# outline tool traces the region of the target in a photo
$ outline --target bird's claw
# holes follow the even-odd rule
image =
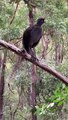
[[[39,59],[34,56],[31,56],[32,61],[39,61]]]

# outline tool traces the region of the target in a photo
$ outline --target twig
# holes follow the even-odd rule
[[[19,2],[18,2],[16,6],[16,8],[14,12],[13,16],[10,22],[11,25],[14,19],[18,8]]]
[[[17,39],[22,39],[22,36],[20,37],[10,39],[10,41]]]
[[[19,40],[15,42],[14,45],[18,44],[21,40]]]

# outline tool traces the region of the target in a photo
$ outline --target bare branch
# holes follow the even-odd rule
[[[52,75],[59,79],[64,83],[67,85],[68,85],[68,78],[64,76],[55,70],[48,66],[44,64],[43,64],[39,61],[33,61],[30,55],[27,54],[22,52],[21,50],[14,45],[13,45],[2,40],[0,40],[0,45],[10,50],[18,55],[23,57],[25,59],[32,63],[41,68],[45,71],[46,71]]]
[[[18,2],[16,6],[16,8],[13,15],[11,20],[10,23],[11,25],[14,19],[18,8],[19,2]]]

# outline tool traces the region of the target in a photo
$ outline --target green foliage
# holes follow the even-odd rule
[[[23,9],[18,10],[18,11],[12,24],[10,24],[11,19],[12,20],[14,13],[16,4],[12,5],[13,4],[8,4],[10,3],[6,0],[6,3],[5,1],[1,2],[0,11],[0,36],[2,39],[9,40],[17,38],[19,38],[19,37],[21,33],[22,31],[23,33],[23,29],[26,27],[27,23],[27,14],[26,16],[27,12],[27,8],[26,7]],[[24,23],[25,18],[26,20]],[[24,12],[24,16],[23,14]]]
[[[54,120],[52,119],[56,120],[57,118],[55,114],[54,107],[54,103],[51,103],[48,105],[43,104],[42,106],[36,106],[37,112],[36,113],[38,116],[40,120],[42,119],[42,120],[46,119],[50,120]]]
[[[61,110],[64,103],[67,103],[68,105],[68,87],[66,87],[63,83],[62,88],[60,87],[62,86],[57,87],[57,89],[55,90],[53,95],[49,98],[48,97],[48,102],[40,105],[38,106],[36,106],[36,111],[37,109],[36,113],[39,117],[39,120],[41,116],[41,119],[45,119],[43,118],[50,119],[48,120],[54,119],[54,116],[56,120],[57,118],[55,117],[59,117],[58,116],[57,111],[60,109]],[[57,115],[57,116],[55,115],[56,113]]]
[[[38,17],[45,17],[45,23],[43,27],[43,29],[45,32],[46,33],[50,31],[53,31],[53,35],[49,38],[51,43],[49,44],[47,52],[45,55],[46,59],[41,59],[42,63],[48,64],[50,66],[55,69],[56,69],[63,74],[68,77],[68,39],[67,41],[68,35],[68,9],[65,0],[40,0],[32,0],[30,1],[31,3],[29,6],[25,4],[27,4],[28,0],[0,0],[0,38],[10,42],[10,41],[14,43],[17,42],[18,39],[21,35],[22,37],[23,32],[29,25],[29,18],[28,20],[29,9],[28,7],[32,8],[31,4],[34,5],[36,5],[36,9],[34,8],[35,12],[34,16],[35,22]],[[15,120],[22,120],[27,119],[31,117],[31,111],[30,113],[31,107],[29,103],[30,95],[29,91],[32,83],[31,82],[31,66],[30,62],[27,66],[26,62],[23,61],[24,64],[19,63],[21,64],[20,70],[19,67],[17,72],[12,74],[14,74],[14,76],[11,80],[10,77],[9,77],[11,73],[10,72],[12,71],[16,61],[17,57],[12,53],[8,51],[6,69],[6,76],[5,74],[6,82],[5,80],[6,86],[8,85],[7,84],[10,80],[10,86],[11,90],[7,87],[6,87],[5,88],[5,95],[4,93],[5,102],[4,115],[6,120],[10,119],[10,112],[11,114],[10,108],[10,104],[12,108],[12,113],[13,113],[17,106],[19,98],[19,96],[21,100],[19,105],[15,116]],[[57,79],[50,75],[44,72],[40,69],[38,67],[37,72],[38,76],[39,74],[39,80],[37,80],[36,87],[36,100],[37,98],[36,113],[34,113],[38,116],[38,120],[45,120],[43,119],[52,120],[57,120],[58,118],[59,113],[57,112],[61,111],[65,104],[68,104],[68,88]],[[55,65],[55,44],[58,42],[63,44],[63,59],[62,63],[58,66]],[[42,53],[42,45],[40,42],[39,47],[36,48],[36,49],[39,59]],[[17,10],[13,21],[11,25],[10,23],[11,21],[15,12],[17,3],[19,3],[18,9]],[[18,47],[20,47],[20,43],[19,45],[17,44]],[[7,79],[8,77],[9,79],[9,80]],[[67,108],[64,109],[67,110]],[[1,49],[1,51],[0,54],[2,51]]]
[[[59,106],[63,104],[64,102],[68,102],[68,87],[67,87],[63,84],[61,88],[60,86],[55,90],[54,95],[49,99],[58,105]]]

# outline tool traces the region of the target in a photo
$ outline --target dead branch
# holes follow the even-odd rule
[[[10,23],[11,25],[14,19],[18,8],[19,2],[18,2],[16,6],[16,8],[13,15],[11,20]]]
[[[6,42],[5,41],[0,39],[0,45],[8,49],[9,50],[10,50],[18,55],[23,57],[25,59],[32,63],[41,68],[45,71],[49,73],[59,79],[64,83],[67,85],[68,85],[68,78],[63,75],[50,67],[44,64],[39,61],[36,61],[32,60],[31,56],[25,53],[24,53],[18,48],[16,46]]]

